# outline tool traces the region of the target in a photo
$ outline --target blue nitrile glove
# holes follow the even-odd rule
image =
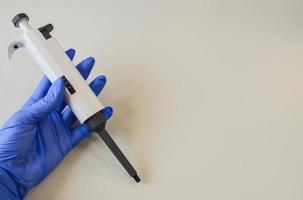
[[[27,192],[40,182],[54,169],[70,150],[80,142],[84,138],[90,134],[91,130],[85,123],[76,127],[70,127],[76,122],[76,118],[70,108],[63,110],[66,106],[65,101],[65,87],[63,82],[60,78],[52,84],[45,76],[37,89],[21,109],[14,114],[4,125],[0,130],[0,200],[16,200],[23,199]],[[88,58],[78,64],[77,68],[86,80],[95,62],[93,58]],[[91,82],[90,86],[96,95],[100,93],[106,82],[105,76],[99,76]],[[103,111],[104,116],[108,119],[112,114],[112,107],[106,107]],[[66,52],[72,60],[75,54],[75,50],[71,49]]]

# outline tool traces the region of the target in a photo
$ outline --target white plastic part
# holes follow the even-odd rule
[[[75,90],[75,93],[71,94],[67,88],[66,91],[66,97],[67,103],[71,108],[75,114],[78,120],[82,123],[90,117],[104,108],[87,83],[83,78],[79,72],[55,39],[54,37],[48,38],[50,39],[45,39],[41,32],[37,29],[32,29],[26,20],[24,20],[19,23],[19,27],[22,29],[23,33],[21,37],[21,41],[16,42],[19,44],[22,44],[28,51],[49,79],[52,82],[64,76]],[[14,51],[11,49],[16,43],[13,42],[9,48],[9,54],[11,57]]]
[[[26,32],[32,29],[27,20],[25,19],[21,20],[18,24],[19,28],[24,32]]]
[[[24,47],[24,42],[20,40],[16,40],[14,41],[9,45],[8,50],[8,55],[9,59],[11,59],[14,52],[18,49]]]

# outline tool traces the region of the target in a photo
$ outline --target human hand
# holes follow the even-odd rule
[[[21,109],[12,115],[0,130],[0,199],[23,199],[27,192],[43,180],[79,142],[91,133],[89,126],[84,123],[73,127],[77,119],[70,108],[66,108],[65,97],[65,87],[63,82],[60,78],[52,84],[45,76],[33,94]],[[85,80],[91,71],[95,62],[93,58],[89,57],[78,64],[77,68]],[[90,83],[91,90],[97,95],[101,92],[106,82],[105,76],[99,76]],[[113,112],[111,107],[105,107],[102,112],[106,119],[110,118]],[[66,53],[72,61],[75,54],[75,50],[69,49]]]

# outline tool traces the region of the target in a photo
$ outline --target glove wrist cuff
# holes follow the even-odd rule
[[[22,191],[21,189],[11,176],[9,175],[10,173],[6,170],[0,167],[0,188],[1,200],[2,200],[3,197],[3,200],[21,200],[25,197],[26,193],[23,189]]]

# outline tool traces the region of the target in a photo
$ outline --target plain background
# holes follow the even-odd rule
[[[90,80],[98,74],[107,75],[108,83],[99,99],[106,105],[112,105],[115,112],[107,127],[114,138],[138,170],[144,181],[138,185],[129,178],[109,151],[97,136],[93,135],[79,145],[66,158],[41,184],[29,193],[26,200],[138,199],[152,200],[156,199],[259,200],[303,200],[303,78],[303,23],[302,0],[161,0],[145,1],[139,0],[33,1],[1,0],[0,5],[0,82],[1,102],[0,122],[4,123],[9,116],[21,106],[34,89],[43,75],[35,63],[25,50],[19,50],[10,62],[7,57],[7,46],[12,39],[21,33],[11,25],[11,17],[20,12],[26,12],[30,17],[32,26],[39,27],[50,22],[56,27],[53,34],[65,49],[72,47],[77,50],[76,62],[93,55],[97,61]]]

